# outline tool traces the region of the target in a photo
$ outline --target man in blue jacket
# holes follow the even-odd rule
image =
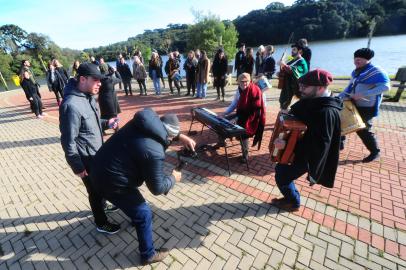
[[[145,183],[153,195],[167,194],[177,181],[181,180],[181,172],[174,170],[171,175],[165,175],[164,170],[165,151],[172,140],[179,140],[189,149],[194,151],[195,143],[192,139],[180,133],[178,118],[173,114],[166,114],[160,118],[152,109],[147,108],[136,113],[134,117],[105,143],[96,154],[91,173],[91,180],[102,197],[106,198],[118,207],[129,217],[135,226],[138,238],[142,264],[148,264],[161,261],[169,254],[168,250],[164,249],[155,250],[152,235],[152,212],[138,188]]]
[[[104,233],[113,234],[119,231],[120,225],[108,222],[105,212],[115,210],[110,207],[103,209],[105,204],[103,198],[96,193],[94,187],[90,182],[89,177],[91,163],[94,156],[103,143],[103,130],[108,128],[116,128],[117,124],[116,118],[112,118],[108,120],[101,120],[94,96],[98,93],[101,85],[100,79],[104,76],[100,72],[97,66],[91,63],[83,63],[79,66],[77,77],[70,79],[64,89],[64,98],[59,110],[59,114],[61,138],[61,142],[65,155],[67,161],[74,173],[82,179],[88,193],[90,204],[98,231]]]
[[[358,131],[357,134],[370,152],[368,156],[363,159],[364,164],[370,162],[379,158],[380,154],[380,150],[376,139],[372,129],[373,118],[378,116],[380,104],[382,100],[383,92],[390,90],[390,80],[386,72],[379,67],[372,64],[371,60],[374,56],[374,51],[368,48],[361,48],[354,52],[354,61],[355,69],[352,73],[350,83],[339,96],[340,98],[351,99],[354,103],[362,119],[366,123],[366,128]]]

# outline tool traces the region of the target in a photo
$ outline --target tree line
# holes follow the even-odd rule
[[[385,35],[406,34],[406,0],[400,0],[298,0],[291,6],[285,6],[283,3],[277,2],[270,3],[265,9],[256,10],[252,11],[246,15],[237,18],[233,21],[239,34],[239,41],[252,46],[257,46],[260,44],[281,44],[286,43],[291,32],[294,32],[296,38],[306,38],[311,41],[349,38],[360,37],[366,37],[370,31],[371,26],[375,24],[375,28],[374,35]]]
[[[44,75],[47,64],[49,61],[55,58],[59,60],[65,67],[69,67],[73,62],[74,60],[79,58],[81,53],[79,50],[74,50],[67,48],[61,48],[47,36],[40,33],[28,33],[17,25],[9,24],[0,27],[0,72],[6,80],[10,80],[11,76],[19,73],[22,60],[30,60],[34,75]]]
[[[89,55],[103,56],[105,60],[110,61],[116,60],[119,53],[123,54],[124,57],[128,58],[132,56],[137,50],[141,51],[144,58],[149,59],[151,54],[152,49],[157,50],[160,55],[165,55],[172,51],[177,50],[182,53],[187,53],[188,50],[194,50],[198,48],[206,51],[209,57],[213,57],[216,51],[219,47],[223,47],[227,55],[232,55],[236,53],[236,44],[238,40],[238,33],[232,21],[221,21],[219,17],[209,13],[207,15],[195,11],[196,24],[169,24],[166,28],[162,28],[150,30],[145,30],[144,33],[131,37],[126,41],[116,43],[106,46],[102,46],[95,48],[86,49],[83,51]]]

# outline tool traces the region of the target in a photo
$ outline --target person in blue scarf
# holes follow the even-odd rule
[[[370,162],[379,158],[380,152],[375,135],[372,130],[372,122],[374,117],[378,116],[380,104],[382,100],[383,92],[390,90],[390,80],[386,72],[379,67],[375,66],[371,63],[371,59],[374,57],[374,51],[368,48],[361,48],[354,52],[354,64],[356,68],[352,73],[350,83],[339,96],[341,98],[350,98],[354,103],[361,117],[366,124],[366,128],[361,130],[357,131],[359,137],[370,152],[368,156],[363,159],[364,163]]]

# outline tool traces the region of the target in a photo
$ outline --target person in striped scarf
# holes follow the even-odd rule
[[[361,130],[357,131],[359,137],[370,152],[368,156],[363,159],[364,163],[370,162],[379,158],[380,154],[380,150],[375,135],[372,130],[372,123],[374,117],[378,116],[380,104],[382,100],[383,92],[390,90],[390,80],[386,72],[379,67],[372,64],[371,60],[374,56],[374,51],[368,48],[361,48],[354,52],[354,61],[355,69],[352,73],[350,83],[339,96],[341,98],[350,98],[354,103],[361,117],[366,124],[366,128]]]

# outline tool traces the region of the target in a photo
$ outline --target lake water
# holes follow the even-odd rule
[[[354,68],[353,61],[353,54],[355,50],[367,46],[367,38],[361,38],[357,39],[338,40],[330,41],[312,42],[308,45],[312,49],[311,69],[320,68],[330,71],[335,76],[349,76]],[[399,67],[406,66],[406,35],[399,35],[395,36],[375,37],[374,36],[371,42],[371,47],[375,52],[375,56],[372,60],[373,63],[382,67],[390,74],[396,74]],[[275,60],[279,60],[285,49],[286,45],[275,45],[276,50],[274,56]],[[183,76],[185,75],[183,69],[184,58],[182,56],[181,73]],[[167,61],[168,57],[165,55],[162,56],[164,64]],[[126,60],[131,69],[132,65],[132,60]],[[234,55],[228,59],[231,59],[230,64],[233,64],[234,60]],[[109,62],[110,65],[115,66],[115,62]],[[290,53],[290,46],[286,52]]]

